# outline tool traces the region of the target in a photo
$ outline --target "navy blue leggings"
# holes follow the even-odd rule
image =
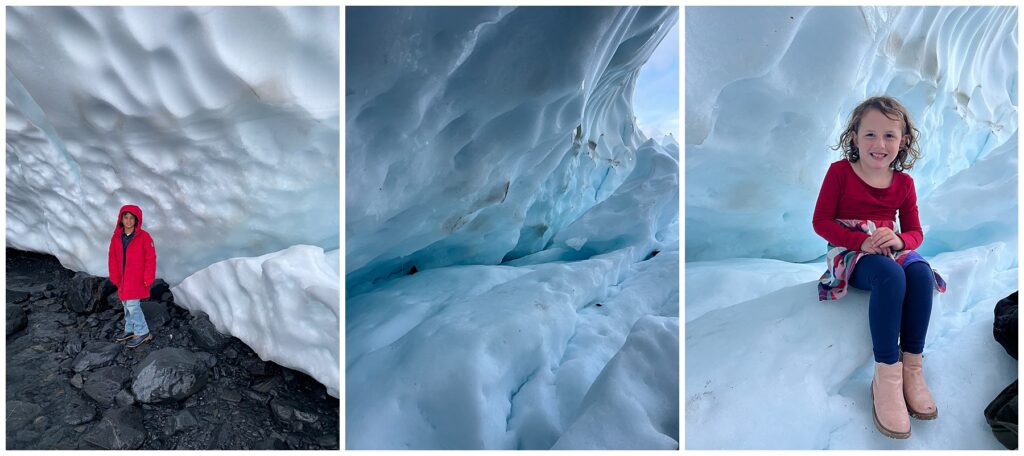
[[[880,255],[865,255],[856,264],[849,283],[854,287],[871,292],[869,302],[869,322],[875,361],[889,364],[893,364],[899,360],[900,350],[918,355],[923,352],[932,304],[932,292],[934,288],[934,278],[930,266],[924,262],[912,263],[905,269],[888,256]]]

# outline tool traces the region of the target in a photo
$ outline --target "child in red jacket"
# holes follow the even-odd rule
[[[125,331],[116,341],[127,341],[126,345],[130,348],[134,348],[152,339],[141,305],[140,300],[149,298],[150,288],[155,279],[156,265],[156,255],[154,243],[148,232],[142,230],[142,211],[137,205],[126,205],[121,208],[110,244],[108,256],[108,267],[110,279],[117,288],[118,297],[122,302],[125,312]]]
[[[945,291],[945,283],[914,250],[923,242],[923,232],[918,215],[916,188],[912,179],[906,172],[920,156],[917,143],[918,133],[905,107],[896,99],[884,96],[867,99],[855,108],[836,148],[842,148],[844,158],[831,165],[824,179],[813,214],[813,229],[828,242],[827,270],[819,283],[819,299],[832,301],[843,297],[848,285],[871,292],[868,312],[875,364],[875,372],[871,387],[874,421],[880,432],[892,438],[904,439],[910,437],[910,416],[926,420],[937,418],[937,408],[923,377],[922,354],[931,311],[933,287]],[[896,228],[897,211],[900,224]]]

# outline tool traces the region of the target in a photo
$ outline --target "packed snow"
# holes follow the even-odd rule
[[[52,254],[70,269],[106,277],[107,246],[121,205],[130,203],[142,206],[146,229],[153,235],[158,255],[157,276],[172,284],[177,304],[208,314],[218,328],[242,339],[266,360],[307,372],[338,395],[339,188],[339,12],[337,7],[11,7],[7,8],[6,238],[8,247]]]
[[[348,449],[421,449],[678,448],[678,330],[679,320],[678,145],[670,138],[660,141],[645,138],[635,124],[631,102],[638,71],[677,20],[677,8],[369,8],[346,8],[346,432]]]
[[[729,8],[695,7],[686,10],[686,258],[685,417],[686,449],[1001,449],[981,413],[991,400],[1017,376],[1017,364],[992,338],[993,304],[1017,289],[1018,258],[1017,225],[1017,8],[1007,7],[814,7]],[[816,281],[824,271],[825,242],[811,230],[811,213],[827,166],[841,156],[831,149],[854,105],[877,93],[896,96],[908,107],[921,133],[922,158],[909,173],[916,182],[925,241],[919,250],[948,282],[946,294],[935,294],[925,353],[925,372],[940,412],[936,421],[913,420],[909,440],[891,440],[877,431],[871,417],[870,381],[874,364],[867,321],[867,292],[854,290],[837,302],[817,302]]]

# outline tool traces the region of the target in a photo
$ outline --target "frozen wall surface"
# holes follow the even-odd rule
[[[53,254],[68,268],[106,277],[106,251],[120,205],[133,202],[143,208],[144,228],[154,236],[158,253],[158,276],[173,284],[209,264],[234,257],[257,256],[302,243],[329,249],[339,248],[338,59],[338,8],[90,7],[11,7],[7,9],[7,113],[6,138],[7,246]]]
[[[925,255],[1000,241],[1016,244],[1016,198],[1010,196],[1016,187],[1017,113],[1017,9],[1013,7],[986,8],[946,7],[939,8],[845,7],[733,8],[691,7],[686,14],[686,198],[687,260],[709,260],[742,257],[805,261],[824,255],[824,242],[811,230],[811,213],[827,166],[841,156],[832,150],[851,110],[866,97],[883,94],[895,96],[907,106],[921,133],[922,158],[910,172],[916,183],[926,239],[922,250]],[[964,191],[986,204],[959,205]],[[953,205],[968,214],[952,212]]]
[[[678,366],[669,362],[679,344],[678,143],[645,138],[636,126],[631,105],[637,73],[678,17],[676,8],[347,8],[346,166],[346,447],[352,449],[421,449],[678,448]]]
[[[638,70],[677,19],[673,8],[376,8],[347,9],[346,70],[346,242],[347,288],[363,286],[371,281],[410,271],[455,264],[497,264],[545,249],[557,233],[615,190],[636,165],[637,149],[644,140],[635,124],[630,103]]]
[[[171,284],[178,304],[207,314],[218,328],[245,341],[264,359],[306,372],[325,384],[330,394],[338,396],[339,178],[338,8],[90,7],[9,7],[7,11],[6,238],[9,247],[54,254],[66,267],[106,277],[106,253],[119,208],[129,202],[143,208],[143,227],[154,236],[158,257],[157,275]]]

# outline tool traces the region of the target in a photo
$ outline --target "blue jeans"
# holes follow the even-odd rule
[[[145,335],[149,333],[149,329],[142,310],[140,300],[136,299],[134,300],[121,301],[125,311],[125,333],[131,333],[137,335]]]
[[[869,322],[875,362],[895,364],[899,359],[900,351],[916,354],[922,353],[930,317],[934,279],[930,266],[924,262],[914,262],[905,268],[896,263],[892,258],[882,255],[866,255],[857,262],[849,283],[854,287],[871,292],[869,300]]]

